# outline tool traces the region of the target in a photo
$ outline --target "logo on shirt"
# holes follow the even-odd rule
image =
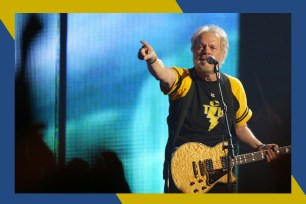
[[[204,109],[204,113],[209,120],[210,124],[208,131],[210,131],[219,123],[218,120],[218,119],[224,115],[224,113],[220,105],[219,101],[215,100],[211,101],[210,100],[210,105],[203,105]]]

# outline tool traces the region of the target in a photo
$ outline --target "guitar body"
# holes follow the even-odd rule
[[[171,161],[171,172],[173,180],[175,184],[178,189],[185,193],[205,193],[212,189],[215,184],[220,182],[223,183],[227,183],[228,176],[227,149],[225,151],[222,145],[226,145],[226,143],[220,143],[213,147],[209,147],[203,144],[194,142],[189,142],[191,143],[186,143],[179,147],[173,154]],[[236,179],[231,173],[231,180],[233,183]]]

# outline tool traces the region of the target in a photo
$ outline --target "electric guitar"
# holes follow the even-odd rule
[[[205,193],[212,189],[215,184],[220,182],[223,183],[228,183],[228,171],[230,171],[231,182],[236,182],[236,177],[232,173],[232,167],[239,165],[249,163],[265,159],[265,154],[267,150],[260,151],[239,155],[234,157],[228,162],[227,154],[228,150],[224,146],[228,144],[221,142],[213,147],[209,147],[203,144],[195,142],[189,142],[191,143],[186,143],[179,147],[173,154],[171,161],[171,172],[174,183],[178,189],[185,193]],[[281,147],[278,150],[280,155],[291,153],[291,145],[287,146]]]

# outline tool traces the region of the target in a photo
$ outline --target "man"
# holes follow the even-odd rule
[[[268,150],[265,156],[268,163],[269,162],[278,158],[277,148],[279,146],[275,144],[264,144],[256,138],[247,125],[247,121],[251,118],[252,114],[251,110],[247,107],[247,101],[243,86],[239,80],[231,76],[223,74],[216,75],[215,70],[215,64],[221,67],[227,56],[229,46],[227,35],[223,29],[215,25],[210,25],[201,27],[195,32],[191,40],[191,50],[193,54],[193,58],[194,68],[190,69],[181,68],[177,67],[167,68],[158,57],[151,45],[144,41],[141,41],[142,45],[138,53],[138,58],[146,61],[149,72],[160,82],[160,86],[163,93],[169,95],[170,104],[169,115],[167,120],[169,128],[169,136],[167,144],[165,156],[164,177],[166,181],[165,186],[165,192],[180,192],[181,190],[176,188],[171,176],[170,167],[171,156],[177,147],[189,142],[198,142],[213,147],[217,144],[226,140],[224,135],[228,135],[225,126],[226,123],[220,95],[218,79],[222,80],[222,88],[224,97],[224,101],[228,108],[227,114],[229,123],[229,129],[233,126],[234,132],[237,138],[255,150]],[[225,185],[216,185],[215,192],[226,192]]]

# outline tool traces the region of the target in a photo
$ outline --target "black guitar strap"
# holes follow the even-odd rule
[[[228,108],[227,109],[227,115],[228,117],[230,130],[233,130],[235,122],[235,116],[234,103],[233,96],[232,92],[231,85],[228,78],[225,74],[221,73],[220,81],[221,87],[223,91],[224,97],[225,102]],[[236,131],[232,131],[232,135],[234,132]]]
[[[191,83],[191,86],[187,94],[184,98],[172,101],[170,101],[169,114],[167,121],[168,125],[169,135],[167,143],[165,150],[165,160],[164,165],[163,178],[166,180],[169,176],[169,164],[176,140],[179,134],[184,121],[187,114],[187,111],[190,104],[195,91],[194,83]],[[194,68],[189,69],[189,73],[190,71],[192,78],[194,73]],[[177,83],[181,83],[180,81],[180,77],[178,74],[179,78],[179,82]]]

